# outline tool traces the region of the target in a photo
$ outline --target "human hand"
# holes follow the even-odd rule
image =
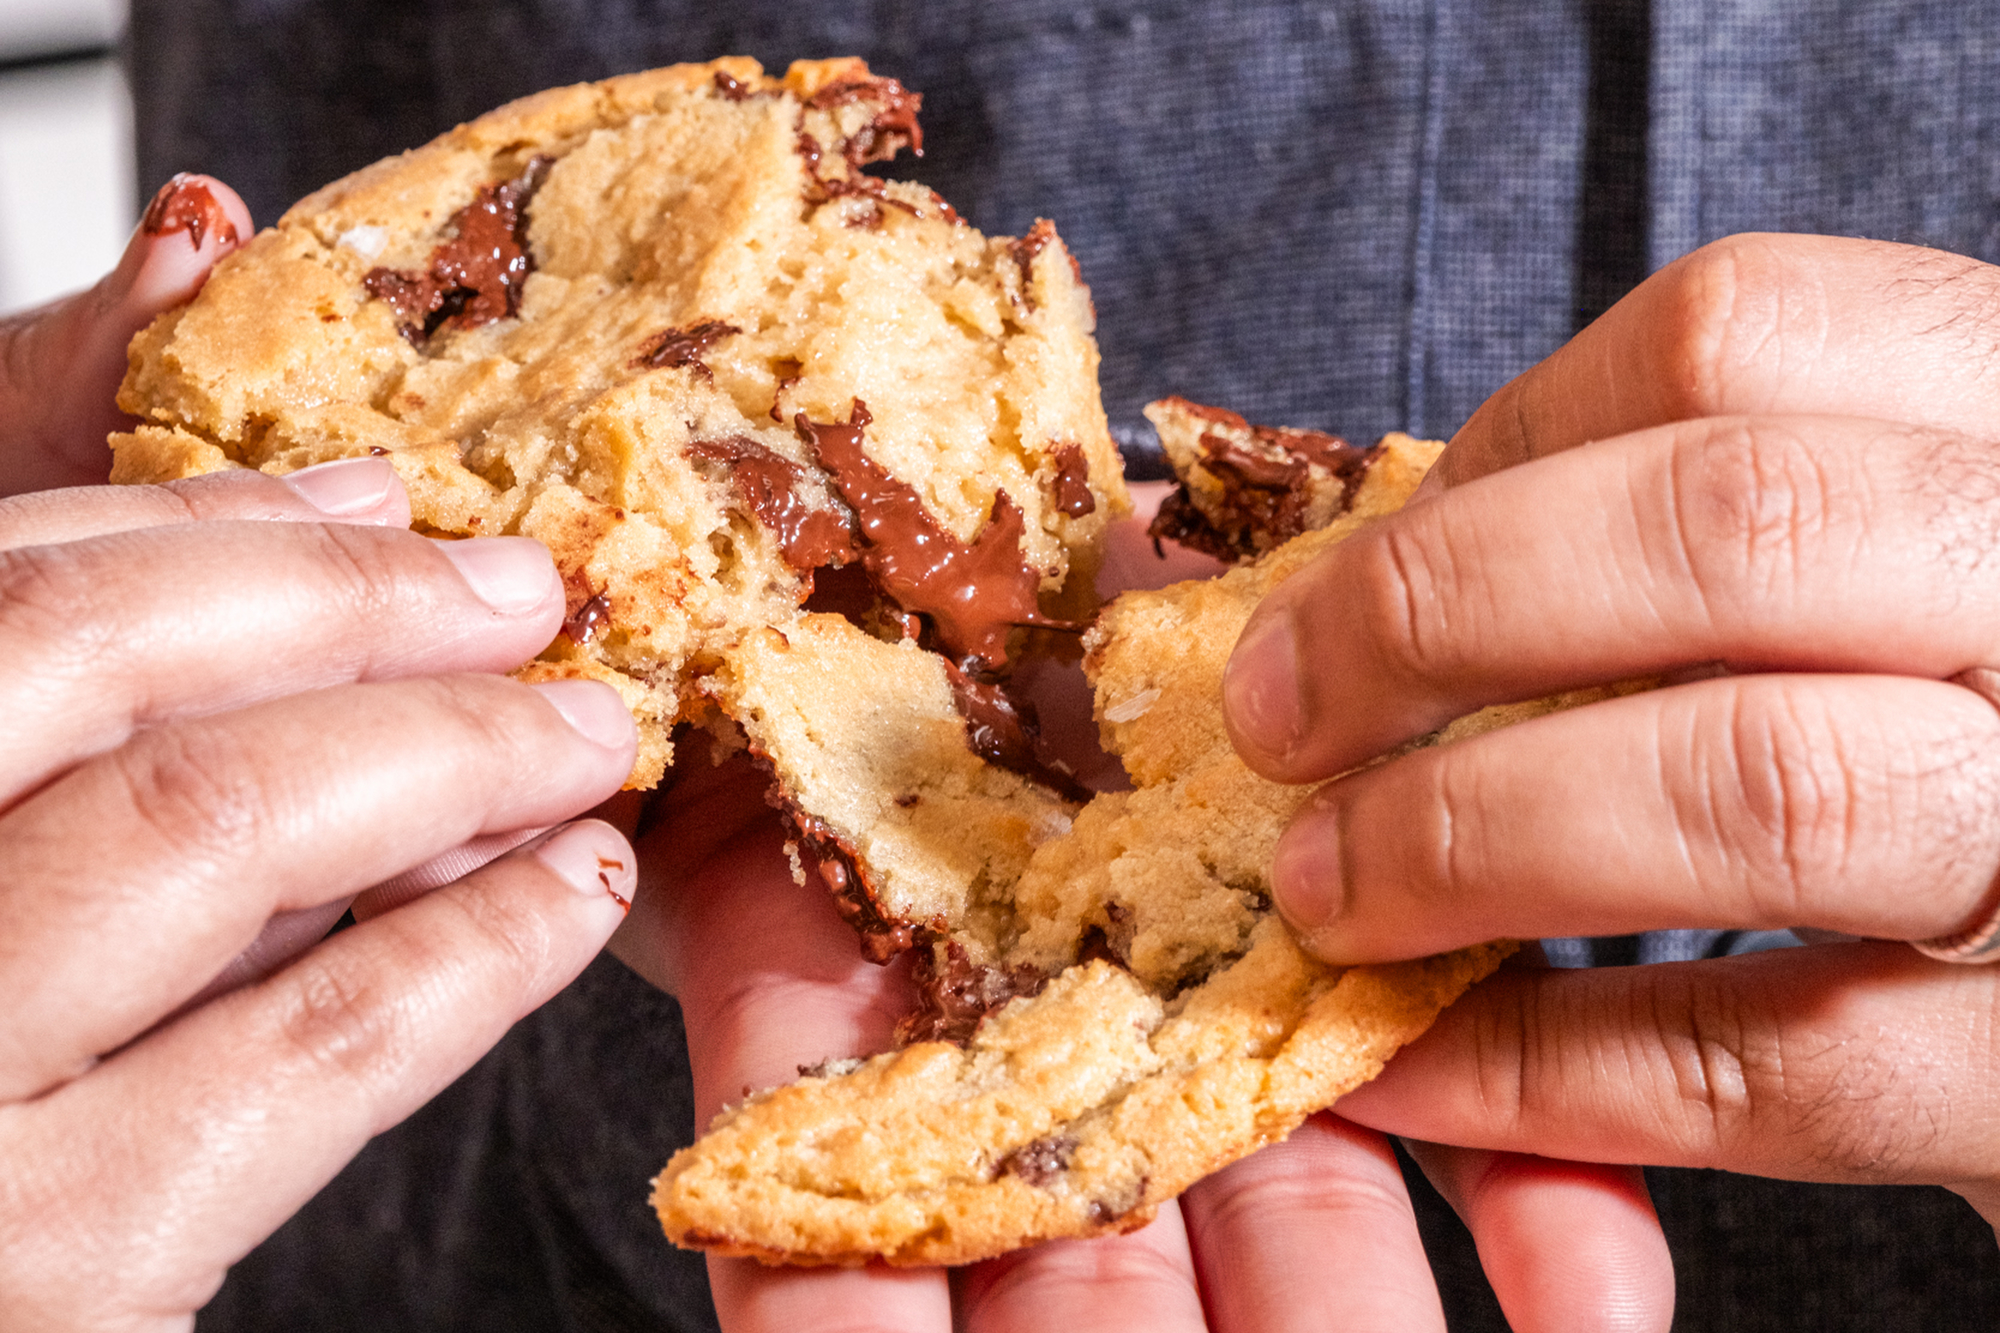
[[[0,497],[59,487],[102,483],[108,476],[111,458],[105,436],[132,424],[116,407],[115,395],[126,368],[126,348],[132,336],[162,312],[193,298],[215,263],[252,237],[248,209],[231,189],[208,176],[175,176],[153,199],[114,270],[91,289],[0,320]]]
[[[1623,933],[1664,927],[1806,927],[1893,940],[1945,938],[1991,918],[2000,859],[2000,723],[1985,667],[2000,658],[2000,462],[1991,428],[2000,269],[1916,247],[1802,236],[1721,241],[1663,270],[1561,351],[1496,394],[1451,444],[1428,497],[1336,549],[1273,595],[1244,633],[1225,688],[1230,721],[1246,759],[1285,781],[1324,779],[1477,706],[1651,674],[1679,682],[1404,757],[1326,786],[1281,842],[1274,876],[1278,904],[1316,953],[1339,962],[1411,956],[1495,936]],[[1624,1162],[1719,1168],[1805,1180],[1947,1184],[2000,1222],[2000,1069],[1992,1039],[2000,973],[1937,963],[1899,944],[1857,942],[1687,965],[1502,976],[1476,990],[1341,1109],[1362,1123],[1453,1143]]]
[[[577,824],[445,888],[333,936],[261,982],[201,1002],[199,994],[278,915],[319,912],[477,836],[564,820],[618,788],[635,752],[630,717],[613,691],[584,681],[531,688],[496,676],[546,644],[562,618],[562,590],[546,551],[522,538],[436,543],[406,531],[408,504],[386,460],[356,458],[277,479],[243,471],[160,487],[75,489],[0,501],[0,798],[0,1227],[0,1306],[8,1328],[185,1329],[231,1265],[321,1186],[368,1138],[414,1110],[584,966],[622,917],[634,861],[623,838],[602,823]]]
[[[1443,1329],[1443,1316],[1398,1166],[1383,1136],[1323,1114],[1291,1137],[1204,1180],[1140,1231],[1108,1239],[1054,1242],[963,1269],[769,1269],[747,1259],[710,1259],[711,1286],[723,1327],[731,1332],[868,1329],[900,1333],[1051,1328],[1176,1330]],[[814,875],[795,885],[782,849],[785,835],[763,799],[766,778],[742,762],[717,768],[684,749],[673,786],[639,839],[643,888],[613,947],[644,975],[681,998],[701,1123],[752,1089],[792,1080],[801,1066],[889,1047],[895,1022],[916,1003],[905,967],[868,965]],[[1646,1194],[1635,1173],[1510,1155],[1421,1147],[1427,1167],[1470,1223],[1496,1287],[1534,1330],[1663,1328],[1672,1306],[1671,1273]],[[1116,587],[1211,573],[1214,563],[1182,553],[1162,567],[1135,523],[1114,530],[1103,575]],[[1044,688],[1037,699],[1053,743],[1095,737],[1086,696],[1080,709]],[[1576,1244],[1549,1222],[1556,1216],[1589,1238]],[[1064,754],[1081,772],[1084,755]]]

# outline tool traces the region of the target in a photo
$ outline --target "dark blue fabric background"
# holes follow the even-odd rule
[[[1059,3],[1055,0],[696,4],[664,0],[134,0],[130,45],[144,191],[179,169],[207,170],[236,184],[263,220],[322,182],[535,88],[669,62],[743,52],[779,69],[793,57],[853,53],[924,92],[929,157],[894,169],[932,182],[982,229],[1018,233],[1043,214],[1059,222],[1097,296],[1106,406],[1121,443],[1147,446],[1139,405],[1168,392],[1219,403],[1266,422],[1326,427],[1365,440],[1391,428],[1447,435],[1496,387],[1549,352],[1650,270],[1709,239],[1749,228],[1815,231],[1915,241],[2000,259],[2000,5],[1896,0],[1334,0],[1323,3]],[[658,1244],[638,1186],[690,1129],[675,1007],[605,961],[410,1125],[386,1138],[231,1278],[203,1328],[633,1328],[705,1326],[699,1266]],[[1942,1191],[1837,1190],[1663,1171],[1652,1180],[1683,1272],[1680,1327],[1706,1330],[2000,1327],[2000,1264],[1984,1224]],[[1457,1328],[1500,1326],[1455,1223],[1417,1186]],[[1565,946],[1567,962],[1685,958],[1742,943],[1703,931]]]

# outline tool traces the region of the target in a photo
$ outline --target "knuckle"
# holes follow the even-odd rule
[[[410,534],[348,524],[287,524],[286,529],[297,533],[306,546],[306,555],[325,582],[335,603],[371,621],[394,617],[399,607],[408,606],[415,545],[405,540]]]
[[[193,723],[160,728],[143,734],[109,758],[129,816],[180,862],[215,862],[243,852],[270,822],[275,778],[254,748],[228,726]]]
[[[1661,316],[1655,323],[1664,386],[1674,415],[1691,419],[1745,409],[1745,395],[1758,393],[1757,381],[1781,363],[1786,305],[1803,299],[1782,248],[1761,237],[1733,236],[1714,241],[1680,260],[1666,274]]]
[[[453,892],[442,897],[439,907],[452,913],[452,926],[440,932],[440,937],[457,941],[451,952],[456,959],[473,960],[490,976],[498,978],[509,993],[533,989],[553,968],[558,950],[545,913],[532,910],[523,895],[494,892]]]
[[[378,982],[378,977],[338,951],[309,953],[289,969],[290,998],[276,1025],[276,1039],[296,1064],[329,1075],[336,1084],[366,1088],[386,1077],[401,1063],[408,1047],[403,1009]],[[417,959],[410,958],[398,972],[405,986],[415,985]]]
[[[1866,815],[1866,800],[1856,788],[1858,775],[1849,768],[1836,720],[1815,693],[1786,682],[1767,680],[1737,685],[1716,706],[1726,714],[1697,732],[1718,737],[1699,762],[1701,770],[1684,787],[1700,805],[1682,822],[1709,846],[1712,872],[1700,878],[1738,900],[1719,908],[1733,916],[1746,912],[1755,924],[1779,927],[1816,921],[1816,900],[1849,862]]]
[[[1820,556],[1841,531],[1852,541],[1862,518],[1840,462],[1780,421],[1738,419],[1684,430],[1677,435],[1670,460],[1670,484],[1665,490],[1666,524],[1676,564],[1686,572],[1711,621],[1728,623],[1768,614],[1772,605],[1806,596],[1821,581]]]
[[[1687,979],[1680,994],[1667,1002],[1676,1003],[1680,1013],[1658,1025],[1671,1091],[1681,1111],[1683,1133],[1696,1146],[1722,1154],[1754,1137],[1767,1109],[1784,1105],[1785,1065],[1778,1029],[1727,983],[1698,975]]]
[[[97,660],[116,641],[117,625],[104,611],[110,600],[103,596],[102,580],[73,546],[39,545],[0,551],[0,643],[9,643],[15,651],[38,662],[40,670],[63,674]]]
[[[1343,571],[1358,599],[1361,632],[1391,675],[1420,684],[1449,680],[1454,674],[1452,600],[1459,589],[1452,553],[1441,529],[1427,522],[1387,522],[1360,545],[1355,566]]]
[[[568,740],[563,731],[545,727],[547,709],[539,704],[530,687],[504,678],[474,675],[457,675],[424,678],[406,683],[424,714],[443,720],[453,733],[452,743],[463,752],[505,774],[531,763],[545,763],[551,755],[547,741],[551,734]]]
[[[1469,904],[1481,902],[1484,890],[1501,880],[1493,870],[1494,850],[1486,830],[1509,827],[1505,817],[1494,818],[1496,801],[1483,759],[1489,747],[1450,746],[1405,758],[1404,764],[1423,763],[1430,769],[1430,790],[1415,808],[1428,812],[1421,822],[1408,827],[1404,837],[1421,837],[1430,852],[1428,873],[1407,876],[1406,881],[1413,896],[1429,900],[1428,906],[1462,915]]]

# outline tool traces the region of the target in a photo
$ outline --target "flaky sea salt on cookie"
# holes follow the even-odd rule
[[[409,487],[417,527],[440,537],[528,534],[551,547],[569,592],[568,625],[526,677],[587,676],[618,687],[641,725],[633,786],[652,786],[669,760],[671,727],[714,701],[696,688],[767,628],[792,623],[833,568],[856,576],[843,595],[855,635],[880,642],[907,637],[991,694],[1015,624],[1048,622],[1041,603],[1079,602],[1104,524],[1129,505],[1097,395],[1090,298],[1053,227],[1043,223],[1019,241],[981,236],[926,187],[871,177],[860,168],[920,143],[918,96],[854,60],[799,63],[778,80],[740,58],[642,73],[532,96],[318,191],[220,265],[197,300],[137,336],[120,402],[144,424],[114,440],[116,481],[156,481],[239,466],[282,472],[337,458],[384,453]],[[1065,804],[1038,785],[1015,823],[1047,828]],[[950,693],[930,716],[975,743]]]

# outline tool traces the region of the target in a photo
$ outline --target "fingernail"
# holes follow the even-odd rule
[[[636,881],[636,859],[629,844],[612,826],[597,820],[582,820],[564,827],[535,847],[532,854],[580,893],[590,897],[608,896],[629,910]]]
[[[1327,941],[1325,933],[1347,910],[1347,892],[1341,853],[1338,813],[1317,797],[1297,815],[1281,837],[1273,857],[1272,878],[1273,900],[1284,919],[1316,949]]]
[[[553,563],[546,548],[532,539],[517,537],[492,537],[439,542],[439,549],[452,562],[474,593],[493,610],[504,614],[520,614],[538,608],[558,590]]]
[[[227,211],[204,178],[184,172],[175,175],[160,188],[149,202],[138,228],[141,235],[156,237],[179,233],[185,235],[189,250],[200,250],[205,240],[212,235],[220,249],[234,248],[242,239]]]
[[[1296,641],[1289,611],[1281,605],[1269,608],[1249,626],[1232,653],[1223,678],[1222,692],[1225,715],[1239,744],[1246,744],[1270,759],[1283,760],[1297,747],[1303,732],[1303,708],[1300,693]]]
[[[327,462],[279,477],[283,482],[315,509],[332,516],[345,516],[366,512],[380,505],[388,498],[395,483],[394,469],[384,457],[358,457]]]
[[[238,227],[215,189],[227,189],[207,180],[182,173],[163,185],[150,202],[106,291],[111,299],[132,302],[144,311],[153,312],[187,301],[200,289],[213,265],[250,238]]]
[[[588,739],[608,749],[620,749],[636,743],[636,731],[630,712],[619,694],[608,685],[588,680],[559,680],[540,683],[531,687],[555,708],[573,728]]]

